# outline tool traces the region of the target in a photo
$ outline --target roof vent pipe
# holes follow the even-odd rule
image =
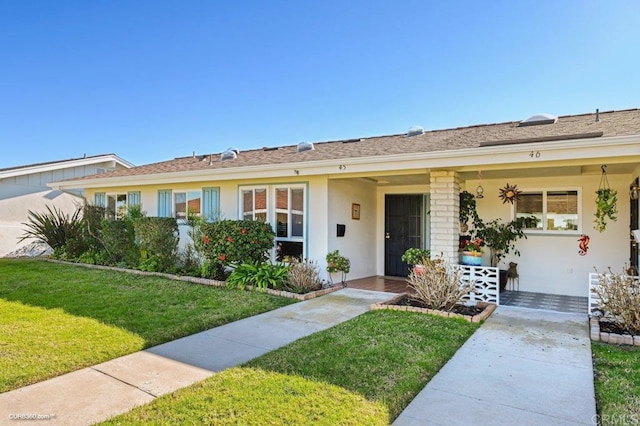
[[[596,123],[600,121],[599,116],[599,109],[596,109],[596,113],[595,120]]]

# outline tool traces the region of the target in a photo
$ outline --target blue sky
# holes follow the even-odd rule
[[[138,165],[199,153],[217,153],[229,147],[249,148],[398,133],[414,125],[435,129],[523,119],[537,112],[547,112],[559,115],[640,107],[640,1],[543,0],[533,1],[303,1],[93,1],[5,0],[0,3],[0,168],[17,165],[113,152]]]

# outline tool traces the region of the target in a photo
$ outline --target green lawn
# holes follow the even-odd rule
[[[596,342],[592,342],[592,350],[594,358],[596,399],[602,426],[618,424],[640,424],[640,347],[619,346]]]
[[[332,328],[312,335],[249,362],[240,368],[225,371],[195,385],[162,397],[149,404],[137,408],[126,414],[111,419],[107,424],[140,424],[150,422],[156,424],[345,424],[357,425],[388,424],[396,417],[479,326],[462,320],[445,318],[410,312],[382,310],[369,312]]]
[[[97,270],[36,260],[18,260],[0,259],[0,379],[0,392],[16,388],[191,334],[292,303],[291,299],[281,298],[255,292],[246,292],[179,282],[157,277],[147,277],[118,272]]]

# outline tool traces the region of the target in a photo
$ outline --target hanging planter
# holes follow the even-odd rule
[[[617,191],[609,187],[609,185],[606,173],[606,165],[601,165],[602,174],[599,188],[596,192],[596,210],[594,222],[594,228],[601,233],[605,231],[608,219],[612,221],[617,221]]]
[[[471,219],[476,226],[480,221],[476,208],[476,201],[474,195],[466,191],[462,191],[459,195],[460,205],[459,212],[460,232],[464,233],[468,232],[469,226],[468,221]]]

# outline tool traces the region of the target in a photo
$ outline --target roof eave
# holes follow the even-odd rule
[[[135,165],[114,154],[106,154],[108,155],[95,156],[84,158],[66,160],[62,160],[58,162],[15,168],[4,172],[0,172],[0,179],[26,175],[51,171],[94,164],[109,161],[113,161],[127,168],[135,167]]]
[[[556,153],[553,160],[562,160],[563,156],[559,152],[565,151],[564,159],[575,159],[575,153],[591,149],[590,157],[599,155],[597,151],[601,148],[603,157],[611,156],[614,146],[625,152],[629,146],[636,149],[631,154],[640,154],[639,135],[603,137],[566,141],[566,140],[521,144],[479,147],[440,151],[396,154],[383,156],[351,157],[336,159],[218,169],[205,169],[156,174],[85,179],[54,182],[48,184],[54,188],[61,189],[130,186],[133,180],[138,185],[145,185],[189,182],[197,180],[208,181],[221,181],[301,175],[335,174],[343,172],[348,173],[356,166],[358,172],[373,171],[380,171],[382,165],[385,170],[400,170],[410,166],[436,168],[468,165],[468,158],[477,158],[482,165],[490,164],[511,163],[517,161],[513,154],[520,154],[538,150]],[[421,164],[426,161],[430,161],[429,165]]]

